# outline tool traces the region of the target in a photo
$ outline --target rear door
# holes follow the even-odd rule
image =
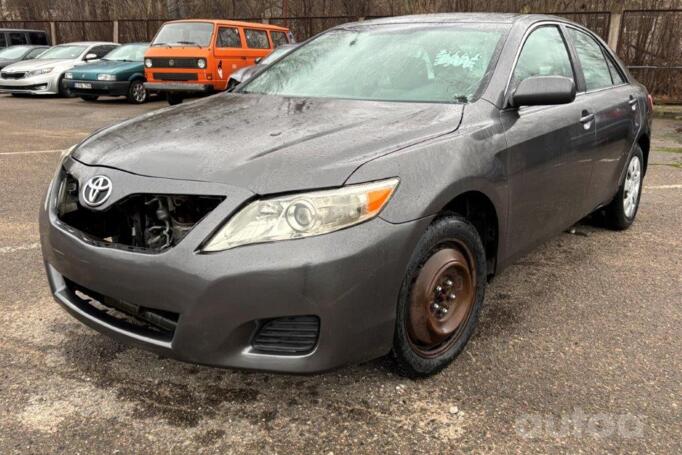
[[[231,74],[236,70],[246,65],[247,59],[244,53],[242,33],[238,27],[219,25],[216,37],[216,42],[214,54],[216,61],[216,77],[220,84],[220,89],[225,88]]]
[[[585,92],[583,96],[587,99],[596,117],[596,145],[593,155],[593,171],[588,193],[583,209],[587,214],[598,206],[609,202],[617,190],[620,176],[631,147],[635,140],[640,121],[638,111],[645,108],[638,99],[637,89],[629,84],[606,48],[592,36],[585,32],[572,27],[567,27],[567,34],[573,44],[585,82]]]
[[[594,121],[587,100],[578,98],[573,103],[561,105],[524,107],[502,111],[501,116],[506,132],[509,154],[509,243],[512,255],[517,255],[577,221],[577,206],[583,198],[590,179],[591,167],[589,156],[595,140]],[[522,80],[532,76],[564,76],[576,80],[570,53],[559,27],[555,25],[542,25],[532,31],[524,43],[511,79],[508,93],[512,93],[518,83]]]

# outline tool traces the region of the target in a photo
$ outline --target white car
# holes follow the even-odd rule
[[[98,60],[119,45],[111,42],[75,42],[56,46],[49,49],[34,60],[19,62],[5,67],[0,73],[0,92],[16,94],[52,95],[56,94],[67,95],[66,90],[63,86],[62,81],[65,72],[75,66]]]

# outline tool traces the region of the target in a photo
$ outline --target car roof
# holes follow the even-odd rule
[[[47,34],[48,33],[44,30],[32,29],[12,28],[0,28],[0,32],[39,32]]]
[[[445,23],[487,23],[510,24],[524,23],[531,24],[535,22],[548,20],[566,22],[572,22],[564,18],[550,15],[534,14],[500,13],[437,13],[435,14],[426,14],[418,15],[398,16],[375,19],[341,25],[340,27],[352,25],[352,26],[394,24]]]
[[[246,27],[256,27],[271,30],[287,32],[289,29],[285,27],[257,22],[251,22],[239,21],[223,19],[185,19],[181,20],[177,20],[165,22],[168,23],[199,22],[206,22],[221,25],[226,25]]]

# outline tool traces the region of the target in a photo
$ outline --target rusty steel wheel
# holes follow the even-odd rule
[[[410,298],[409,315],[406,321],[409,340],[415,352],[424,357],[436,357],[448,350],[471,314],[475,303],[476,270],[470,254],[464,245],[454,244],[439,250],[427,260],[421,269],[413,286]]]
[[[467,219],[453,214],[438,218],[429,226],[416,244],[402,284],[397,306],[396,325],[392,352],[399,374],[415,378],[432,375],[446,367],[463,349],[473,333],[484,298],[487,274],[486,253],[477,230]]]

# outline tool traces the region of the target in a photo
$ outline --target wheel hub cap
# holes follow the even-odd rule
[[[627,172],[624,184],[623,199],[623,207],[625,215],[629,218],[633,217],[639,200],[639,196],[641,185],[641,165],[639,157],[635,156],[631,160],[628,166]]]

